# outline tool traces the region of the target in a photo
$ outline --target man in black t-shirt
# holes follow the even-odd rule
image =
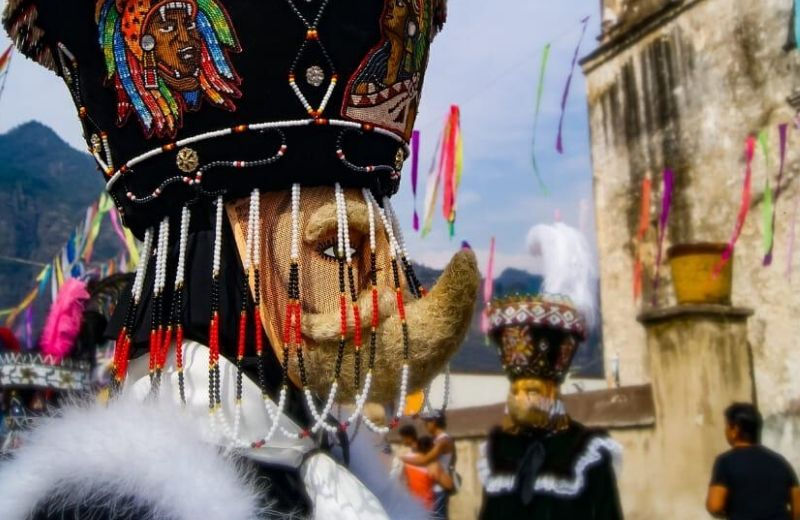
[[[726,423],[725,436],[732,449],[720,455],[715,461],[706,504],[707,510],[716,517],[732,520],[800,520],[800,487],[796,473],[783,457],[760,444],[762,417],[752,404],[734,403],[725,410]]]

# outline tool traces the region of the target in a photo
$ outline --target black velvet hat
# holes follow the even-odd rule
[[[21,52],[58,73],[68,85],[78,110],[87,143],[106,178],[109,190],[129,227],[141,238],[144,231],[198,196],[224,193],[226,200],[243,196],[253,189],[272,190],[289,188],[292,184],[370,187],[378,198],[394,193],[417,112],[430,43],[445,18],[445,0],[274,0],[8,0],[2,22]]]

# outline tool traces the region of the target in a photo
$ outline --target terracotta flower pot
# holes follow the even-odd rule
[[[677,244],[669,248],[667,252],[670,264],[674,289],[678,304],[720,304],[729,305],[731,301],[733,259],[726,263],[718,276],[714,276],[713,271],[714,267],[720,260],[726,244],[697,243],[695,244]]]

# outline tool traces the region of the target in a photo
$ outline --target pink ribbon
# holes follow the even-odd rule
[[[752,166],[756,141],[752,135],[747,138],[745,151],[746,169],[742,192],[740,207],[732,236],[727,246],[713,270],[714,276],[718,276],[725,265],[731,258],[733,254],[736,242],[741,234],[749,209],[751,200]]]

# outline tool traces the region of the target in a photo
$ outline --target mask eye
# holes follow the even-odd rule
[[[321,253],[325,258],[333,260],[337,260],[337,254],[336,247],[333,245],[328,246],[328,247],[321,251]]]
[[[196,27],[196,23],[193,21],[191,21],[187,23],[186,28],[188,30],[194,30]]]
[[[336,261],[340,259],[338,254],[339,248],[335,241],[330,242],[326,242],[319,246],[317,250],[324,260],[329,260]],[[359,251],[357,251],[351,247],[350,250],[350,256],[351,258]]]
[[[338,259],[338,247],[337,240],[334,238],[321,242],[317,248],[318,253],[326,260],[337,261]],[[350,247],[350,254],[352,258],[357,252],[357,250]]]
[[[159,31],[163,33],[169,33],[174,31],[175,30],[175,26],[173,24],[169,24],[159,28]]]

